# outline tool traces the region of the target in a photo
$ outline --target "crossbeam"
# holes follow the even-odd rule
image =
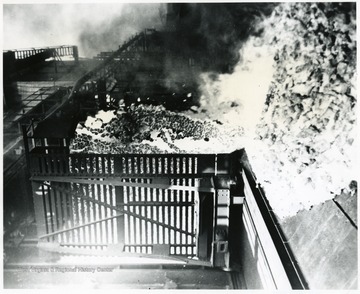
[[[57,177],[47,176],[34,176],[30,178],[33,181],[45,181],[54,182],[71,183],[88,184],[109,185],[114,186],[137,187],[149,188],[167,190],[176,190],[197,192],[214,193],[215,191],[214,187],[200,186],[199,187],[180,185],[155,184],[143,183],[138,183],[124,182],[122,178],[90,179],[92,178],[86,179],[74,177],[55,176]]]
[[[74,191],[56,186],[56,188],[50,185],[46,184],[44,185],[55,191],[57,191],[71,195],[84,200],[87,201],[115,210],[119,210],[118,207],[141,206],[194,206],[194,202],[184,201],[179,202],[175,202],[163,201],[161,202],[157,201],[135,201],[123,203],[117,203],[116,206],[111,205],[107,203],[96,199],[85,195],[83,194],[79,191]]]
[[[195,236],[195,234],[167,224],[157,221],[129,211],[130,210],[125,210],[125,209],[112,207],[112,209],[121,212],[117,214],[117,215],[90,222],[70,228],[56,231],[55,232],[39,236],[39,240],[40,239],[48,238],[53,236],[71,231],[88,226],[101,222],[107,221],[116,218],[123,216],[125,214],[129,215],[144,221],[149,222],[156,225],[161,226],[170,230],[193,237]]]

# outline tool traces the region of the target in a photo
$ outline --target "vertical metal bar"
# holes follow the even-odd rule
[[[59,156],[59,174],[62,175],[65,173],[65,165],[66,167],[65,160],[66,160],[64,155],[62,154],[63,155]]]
[[[113,216],[117,215],[116,205],[117,207],[116,197],[117,193],[116,192],[116,187],[112,185],[111,190],[112,190],[111,195],[113,209],[111,211],[111,215]],[[113,237],[113,244],[117,244],[118,242],[118,231],[117,218],[116,218],[112,220],[113,222],[113,233],[112,231]],[[124,215],[122,215],[121,218],[124,219]],[[121,243],[124,244],[124,242]],[[123,210],[123,205],[122,208]],[[118,218],[120,218],[119,216]]]
[[[189,155],[186,159],[187,174],[189,174],[190,176],[191,172],[191,155]]]
[[[47,201],[46,202],[48,205],[48,209],[46,209],[47,213],[46,218],[48,223],[49,222],[50,222],[49,229],[51,229],[50,233],[54,232],[54,225],[52,215],[53,214],[52,207],[52,203],[51,198],[49,192],[49,190],[46,190],[46,193],[45,191],[43,183],[41,187],[43,195],[47,195],[45,197]]]
[[[153,168],[153,173],[157,175],[158,173],[158,163],[156,155],[153,155],[153,159],[152,157],[154,167]]]
[[[157,189],[153,189],[153,202],[158,202],[159,200],[159,190]],[[158,224],[155,224],[156,236],[156,244],[160,244],[159,239],[160,241],[160,237],[159,234],[160,228]],[[154,219],[157,221],[159,221],[158,207],[156,204],[154,207],[153,205]],[[156,161],[156,158],[155,159]]]
[[[197,163],[198,159],[196,155],[193,160],[193,173],[196,174],[198,173],[197,168]]]
[[[133,157],[129,157],[131,158],[132,170],[132,174],[135,175],[137,174],[136,169],[137,171],[137,156],[131,156]]]
[[[101,236],[98,222],[97,224],[92,225],[94,226],[94,233],[95,243],[101,243]],[[93,190],[92,197],[94,200],[98,200],[99,198],[99,192],[100,194],[99,188],[98,190],[99,185],[93,184],[92,187],[92,192]],[[93,203],[92,210],[93,215],[93,219],[94,221],[98,219],[97,217],[98,213],[99,206],[97,203]],[[95,160],[95,158],[91,159],[94,160]]]
[[[73,190],[73,186],[74,184],[69,183],[71,184],[64,184],[67,185],[70,191],[67,193],[69,202],[69,217],[70,225],[71,227],[75,226],[74,215],[73,193],[72,193],[74,189]],[[75,238],[75,232],[73,231],[71,231],[69,235],[70,240],[68,241],[73,242],[74,242]]]
[[[186,174],[186,168],[184,162],[185,164],[185,158],[186,157],[182,156],[181,155],[179,163],[180,167],[180,173],[182,174]]]
[[[59,230],[58,211],[57,206],[58,206],[56,194],[54,189],[51,189],[47,188],[49,197],[51,200],[51,215],[53,226],[53,232],[57,230]],[[55,235],[53,238],[54,242],[55,240]]]
[[[158,166],[159,170],[158,168],[158,172],[161,176],[164,172],[163,169],[163,158],[164,157],[160,156],[158,158]]]
[[[136,242],[136,230],[135,221],[135,217],[131,216],[130,217],[130,232],[129,230],[130,236],[130,240],[131,244],[137,243]],[[129,202],[134,202],[134,194],[133,187],[129,187]],[[130,207],[129,205],[130,212],[134,213],[134,207],[132,204]],[[133,249],[135,249],[136,250],[134,246]]]
[[[58,166],[58,157],[55,155],[51,155],[53,163],[54,163],[52,174],[56,174],[54,175],[58,174],[58,169],[59,171]]]
[[[179,165],[180,167],[179,163],[180,159],[178,155],[176,156],[174,156],[174,174],[179,174],[180,170],[179,172]]]
[[[154,174],[159,175],[161,175],[160,171],[161,167],[161,155],[158,154],[154,154],[153,157],[153,166]]]
[[[179,254],[181,253],[181,234],[179,230],[181,227],[181,207],[179,206],[177,206],[175,207],[176,211],[176,216],[177,214],[176,221],[176,229],[177,227],[176,240],[177,246],[176,253]],[[178,200],[180,200],[180,195],[178,195]]]
[[[103,170],[104,176],[109,176],[111,172],[110,171],[110,165],[109,154],[105,154],[107,155],[104,155],[105,168],[104,172]]]
[[[169,224],[168,219],[168,205],[163,205],[164,224]],[[164,244],[169,244],[169,241],[168,228],[165,228],[164,226]],[[164,191],[164,196],[163,198],[165,203],[167,203],[169,201],[168,198],[168,191],[166,188]]]
[[[83,165],[82,160],[83,162],[83,155],[81,154],[77,154],[79,155],[78,160],[78,171],[81,176],[83,174],[83,170],[82,165]]]
[[[158,170],[157,165],[158,165],[156,156],[154,155],[152,155],[152,162],[153,168],[152,173],[156,175],[158,174]]]
[[[141,244],[141,222],[139,216],[135,217],[135,224],[136,238],[136,242],[137,244]],[[134,196],[135,203],[138,202],[139,202],[139,187],[134,187],[135,198]],[[136,204],[135,208],[135,212],[138,216],[140,213],[140,209],[139,205]],[[141,245],[137,250],[138,253],[141,252]],[[137,180],[139,179],[135,179],[135,182],[139,181]]]
[[[69,164],[68,170],[69,174],[71,174],[73,170],[73,160],[72,156],[69,156],[68,159],[68,166]],[[65,165],[67,164],[65,161]],[[66,156],[65,157],[66,159]]]
[[[109,244],[113,244],[114,242],[113,225],[113,220],[109,220],[108,223],[108,228]],[[107,204],[111,206],[113,204],[112,201],[112,186],[108,185],[107,188]],[[107,214],[108,216],[112,216],[112,210],[109,208],[107,208]],[[108,162],[108,160],[105,161]]]
[[[177,174],[182,174],[183,170],[182,172],[183,169],[182,162],[182,156],[178,156],[180,157],[177,157]]]
[[[134,242],[134,234],[133,221],[133,217],[129,215],[128,218],[128,226],[129,244],[135,243]],[[128,203],[133,201],[133,196],[131,187],[127,187],[127,197]],[[128,211],[133,212],[133,207],[129,205],[128,207]],[[127,181],[131,182],[130,181],[129,178]]]
[[[145,174],[150,174],[150,161],[149,156],[145,156],[147,157],[144,157],[145,162],[144,171]]]
[[[147,227],[148,233],[147,231],[148,244],[153,244],[153,235],[152,224],[149,222],[147,222]],[[146,217],[149,219],[152,219],[152,213],[151,208],[152,207],[148,206],[147,207]],[[146,188],[147,197],[147,201],[152,201],[151,190],[150,188]]]
[[[80,225],[81,223],[80,219],[79,206],[79,199],[78,197],[74,197],[73,199],[74,207],[74,226]],[[75,231],[74,229],[74,243],[79,242],[80,242],[80,229],[76,229]],[[79,184],[74,184],[73,188],[74,186],[75,193],[79,193]]]
[[[147,245],[146,238],[146,225],[144,220],[142,219],[140,220],[141,236],[141,244]],[[144,190],[144,187],[141,187],[139,193],[140,193],[139,196],[140,196],[139,201],[144,202],[146,201]],[[143,218],[145,215],[146,206],[140,206],[140,214]],[[144,179],[140,179],[140,182],[143,183],[146,181]],[[142,249],[143,254],[148,252],[143,250],[145,249]],[[140,172],[140,168],[138,171]],[[144,248],[146,248],[145,246]]]
[[[91,220],[91,207],[92,203],[89,200],[89,199],[91,196],[91,184],[86,184],[86,193],[87,199],[85,203],[86,203],[86,222],[90,222]],[[87,242],[87,243],[91,243],[92,239],[92,226],[87,226],[86,228],[88,241]],[[90,159],[91,161],[91,158]]]
[[[140,156],[139,161],[139,174],[144,174],[144,157],[142,156]]]
[[[129,234],[129,227],[130,229],[129,222],[129,214],[128,216],[125,212],[124,215],[124,244],[128,244],[130,243]],[[125,185],[122,190],[122,191],[124,194],[124,204],[128,203],[128,193],[127,188]],[[124,205],[124,211],[128,211],[129,209],[128,207]],[[128,251],[128,247],[126,247],[127,249]]]
[[[128,158],[125,154],[123,157],[124,169],[124,174],[128,174],[127,175],[129,174],[128,163]]]
[[[144,210],[146,206],[140,205],[139,206],[139,216],[140,214],[139,222],[139,226],[140,244],[146,245],[146,241],[144,238],[145,231],[144,230],[144,225],[143,227],[144,220],[140,218],[143,217],[144,213]],[[143,200],[143,188],[139,186],[138,191],[139,195],[138,199],[141,203]],[[142,245],[141,252],[145,253],[145,251],[143,251],[145,247],[143,246]],[[138,182],[143,183],[143,179],[138,179]]]
[[[152,172],[152,165],[153,167],[152,161],[152,157],[150,156],[148,156],[148,172],[151,176]]]
[[[126,159],[126,174],[129,175],[132,173],[130,161],[129,163],[129,160],[130,159],[129,156],[126,155],[125,157]]]
[[[182,230],[186,232],[187,232],[187,207],[189,206],[183,206],[184,207],[181,207],[182,222],[181,220],[182,226]],[[187,252],[187,235],[183,233],[181,237],[183,246],[182,253],[184,256]],[[186,202],[187,202],[187,197],[188,191],[183,191],[183,201]],[[187,179],[184,179],[183,181],[185,185],[189,183],[188,182]]]
[[[158,244],[158,231],[157,224],[153,223],[152,228],[153,226],[153,244]],[[156,205],[151,207],[152,215],[152,219],[156,221],[157,219],[156,209]],[[152,189],[152,197],[151,201],[154,202],[156,202],[156,195],[157,189]],[[154,157],[153,159],[155,159]]]
[[[188,158],[188,172],[191,176],[192,172],[192,164],[193,158],[191,154]]]
[[[175,254],[178,254],[179,244],[180,244],[179,239],[179,217],[180,217],[178,208],[180,207],[176,206],[174,208],[174,218],[175,236]],[[179,190],[175,190],[174,193],[174,197],[175,203],[178,203],[180,199],[180,192]],[[181,165],[180,163],[178,166],[178,170],[181,174]],[[179,185],[179,179],[175,179],[175,184],[178,185]],[[180,162],[181,163],[181,158],[179,158],[178,163]]]
[[[169,168],[168,171],[169,169],[169,174],[173,174],[173,158],[174,157],[170,156],[168,162],[169,160],[168,164],[169,162]]]
[[[75,172],[76,174],[80,174],[81,170],[80,161],[80,156],[77,155],[77,156],[72,157],[74,158],[74,162]]]
[[[107,222],[106,220],[106,229],[107,233],[108,243],[111,244],[113,239],[112,238],[112,220],[108,220]],[[104,199],[106,204],[111,205],[111,190],[109,185],[105,185],[107,186],[104,186],[105,192],[105,199]],[[106,218],[107,217],[111,216],[111,212],[109,207],[105,207],[106,214]],[[104,159],[105,161],[105,158]]]
[[[114,156],[113,160],[114,162],[114,175],[115,173],[118,177],[118,175],[122,175],[123,173],[123,161],[122,163],[123,158],[121,156],[115,155]]]
[[[180,159],[180,163],[181,167],[180,171],[181,169],[181,174],[186,174],[186,158],[185,156],[181,156]]]
[[[43,189],[42,188],[41,195],[39,195],[35,192],[37,191],[39,187],[38,187],[37,183],[32,181],[32,191],[34,206],[35,218],[37,226],[37,235],[39,236],[50,233],[49,232],[47,221],[47,218],[46,201]]]
[[[137,215],[139,212],[139,206],[135,203],[138,202],[138,187],[132,187],[131,189],[132,197],[132,202],[135,204],[132,206],[133,212]],[[140,243],[139,228],[139,218],[136,216],[134,216],[133,219],[133,223],[134,231],[133,229],[134,239],[134,243],[136,244]],[[137,247],[135,247],[135,252],[139,253],[139,248]],[[137,179],[134,179],[133,182],[137,182]],[[131,171],[133,172],[133,165],[131,165],[132,169]]]
[[[164,238],[165,234],[164,225],[163,226],[164,222],[164,205],[160,205],[162,206],[159,206],[159,211],[161,211],[161,231],[162,235],[161,233],[162,238],[161,240],[161,244],[165,244],[165,236]],[[165,199],[164,201],[164,194],[165,190],[161,190],[161,199],[158,200],[162,202],[160,203],[164,203]],[[160,193],[160,190],[159,191]]]
[[[101,222],[102,228],[102,233],[103,243],[108,243],[108,238],[107,233],[106,222]],[[106,202],[106,186],[104,185],[100,185],[101,197],[101,202]],[[106,216],[106,206],[105,208],[102,204],[101,211],[101,218],[105,218]]]
[[[176,156],[175,158],[174,156],[174,174],[178,174],[178,159],[180,159]]]
[[[76,158],[74,156],[70,156],[70,174],[76,174],[76,166],[77,168]]]
[[[64,227],[64,218],[63,199],[62,195],[61,188],[61,183],[58,183],[57,186],[58,187],[60,188],[57,192],[57,190],[54,191],[56,192],[55,196],[58,200],[58,213],[59,211],[58,218],[59,228],[61,231]],[[60,240],[63,241],[64,241],[64,237],[63,239],[64,234],[61,234],[60,236]]]
[[[68,194],[67,192],[63,192],[61,191],[65,191],[65,184],[63,183],[59,183],[59,185],[61,189],[59,192],[60,192],[60,196],[62,204],[62,218],[63,216],[62,222],[62,226],[61,224],[62,229],[67,229],[68,213]],[[68,241],[68,237],[67,239],[68,233],[64,233],[63,236],[64,239],[65,237],[65,241]]]
[[[86,202],[87,209],[86,212],[87,221],[90,222],[91,222],[94,220],[92,216],[93,212],[93,207],[94,203],[89,199],[92,199],[93,197],[93,186],[90,182],[88,185],[87,183],[87,196],[88,198]],[[89,227],[88,225],[88,243],[93,244],[91,243],[96,243],[94,242],[95,234],[94,225],[90,225]],[[90,249],[97,248],[95,247],[94,247],[90,246]]]
[[[27,130],[27,126],[25,125],[21,125],[22,131],[22,133],[24,145],[26,161],[28,167],[31,168],[30,164],[29,149],[29,144]]]
[[[89,158],[90,162],[89,165],[90,173],[94,174],[94,156],[91,154],[89,154]]]
[[[97,223],[96,226],[96,237],[97,243],[103,243],[102,236],[102,225],[101,223]],[[101,201],[101,191],[100,189],[101,185],[97,184],[95,186],[94,184],[95,191],[95,195],[94,193],[95,198],[97,201]],[[96,220],[102,219],[101,218],[101,205],[97,203],[94,205],[95,209],[95,214]]]
[[[141,174],[141,156],[137,156],[137,174]]]
[[[80,207],[81,219],[81,224],[82,224],[86,223],[85,216],[85,209],[86,211],[85,202],[84,204],[85,200],[83,198],[79,198],[81,209]],[[81,228],[82,242],[86,242],[86,227],[82,227],[84,228]],[[85,193],[85,186],[84,184],[80,184],[80,191],[81,195],[84,195]],[[85,159],[83,156],[83,160]]]
[[[78,198],[79,204],[79,219],[82,225],[83,224],[85,223],[85,215],[84,211],[85,211],[84,199],[82,198]],[[85,227],[81,228],[80,227],[81,240],[80,238],[81,243],[85,243],[86,241]],[[80,195],[84,195],[84,185],[82,184],[80,184]],[[82,161],[84,161],[84,157],[82,157]]]
[[[177,220],[176,206],[173,206],[172,221],[172,225],[175,229],[171,230],[173,231],[173,244],[176,245],[176,232],[177,234],[176,227],[176,218]],[[176,192],[178,191],[171,191],[172,193],[172,201],[176,203],[177,198],[176,196]],[[175,250],[175,254],[176,252],[176,246],[174,246]]]
[[[102,162],[102,169],[101,174],[105,174],[106,173],[105,164],[105,157],[103,156],[101,156]]]
[[[46,163],[46,157],[42,156],[39,157],[40,161],[41,171],[40,170],[41,174],[47,174]]]
[[[49,202],[49,196],[48,192],[45,193],[44,185],[42,184],[41,183],[41,188],[43,197],[45,214],[46,229],[47,233],[53,232],[52,228],[51,219],[51,206]],[[50,219],[49,217],[50,215]]]
[[[141,218],[138,217],[138,230],[137,234],[139,235],[139,244],[142,244],[142,222]],[[136,202],[140,202],[141,200],[141,188],[139,187],[136,188],[136,193],[137,197],[136,198]],[[136,213],[141,216],[142,206],[138,204],[136,209],[137,209]],[[141,182],[140,179],[136,179],[136,182]],[[134,160],[135,162],[135,157]]]
[[[188,216],[189,218],[188,211],[188,207],[190,206],[186,206],[185,209],[185,216],[184,223],[185,221],[185,226],[184,230],[187,232],[189,232],[188,221]],[[189,191],[186,191],[185,194],[185,200],[186,202],[190,202],[189,197]],[[186,235],[185,238],[186,239],[185,244],[188,245],[188,235]],[[186,250],[186,253],[188,253],[188,250]]]
[[[112,174],[111,165],[112,167],[112,157],[109,155],[107,155],[107,174],[110,175]]]
[[[133,157],[129,157],[131,158],[132,168],[132,174],[135,175],[137,174],[136,169],[137,171],[137,156],[131,156]]]
[[[91,163],[91,154],[86,154],[85,161],[84,160],[85,173],[87,174],[91,174],[92,176],[93,172],[90,167]]]
[[[97,176],[101,176],[102,172],[102,157],[98,154],[94,155],[96,156],[98,160],[97,171]]]
[[[96,167],[95,175],[99,175],[99,158],[96,154],[95,157],[95,169]]]
[[[195,231],[194,224],[194,220],[195,206],[191,206],[190,213],[190,222],[191,232],[193,233]],[[191,197],[192,203],[195,203],[195,192],[191,191]],[[193,237],[191,237],[191,244],[195,243],[194,242]],[[194,254],[194,252],[191,253]]]
[[[169,158],[165,157],[163,159],[163,172],[164,176],[166,174],[168,174],[168,159]]]

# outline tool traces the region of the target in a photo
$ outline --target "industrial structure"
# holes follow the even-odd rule
[[[110,285],[115,288],[254,289],[279,290],[308,289],[308,284],[273,213],[262,188],[258,185],[245,149],[225,154],[145,154],[133,153],[113,154],[71,153],[70,146],[78,123],[101,110],[118,110],[121,106],[127,108],[140,104],[163,105],[167,110],[182,111],[198,104],[198,88],[196,76],[213,62],[208,57],[194,51],[178,50],[178,42],[181,35],[175,32],[182,24],[180,7],[169,5],[166,31],[146,29],[131,38],[113,52],[101,52],[91,60],[80,60],[77,46],[67,46],[5,51],[3,55],[4,65],[4,258],[4,280],[6,288],[52,287],[77,284],[76,275],[67,276],[74,272],[97,272],[98,276],[78,276],[89,287],[100,288]],[[47,281],[41,280],[37,272],[48,272]],[[106,277],[98,273],[110,269]],[[140,276],[134,279],[133,272]]]
[[[185,107],[197,96],[187,97],[187,93],[196,91],[191,79],[197,65],[188,56],[174,56],[172,67],[177,66],[182,75],[171,85],[167,84],[162,55],[168,53],[172,58],[171,47],[163,43],[170,40],[169,33],[146,30],[122,45],[116,52],[99,54],[96,58],[99,62],[96,66],[78,79],[72,87],[61,87],[28,109],[23,99],[23,113],[11,123],[20,125],[22,129],[26,166],[30,176],[36,226],[36,238],[32,241],[41,250],[66,254],[112,257],[137,256],[139,268],[146,257],[157,258],[159,265],[165,260],[191,268],[218,268],[232,273],[234,285],[246,284],[248,288],[287,289],[306,289],[306,284],[271,212],[261,189],[257,187],[244,149],[228,154],[70,154],[69,144],[78,122],[99,110],[116,109],[122,99],[127,106],[136,103],[162,104],[170,110]],[[78,60],[76,47],[49,48],[4,53],[6,62],[12,63],[14,70],[9,73],[10,77],[23,69],[30,69],[50,56],[56,58],[65,50],[70,50],[76,64]],[[5,268],[20,266],[10,262]],[[8,102],[11,90],[7,90],[5,97]],[[143,102],[136,98],[146,96]],[[16,245],[21,246],[25,236]]]

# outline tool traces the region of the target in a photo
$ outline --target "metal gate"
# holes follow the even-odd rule
[[[210,262],[213,237],[213,227],[208,224],[214,220],[215,190],[211,182],[216,170],[216,155],[195,155],[159,154],[143,155],[137,154],[115,155],[75,154],[63,154],[56,152],[51,152],[51,148],[47,148],[46,152],[32,152],[30,158],[30,169],[32,177],[35,210],[40,247],[50,250],[72,253],[109,255],[121,256],[126,255],[166,256]]]

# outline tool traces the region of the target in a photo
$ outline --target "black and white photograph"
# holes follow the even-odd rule
[[[39,289],[77,291],[84,289],[119,290],[187,289],[192,290],[257,290],[289,292],[293,290],[329,290],[350,292],[358,290],[358,200],[357,196],[359,135],[357,123],[357,2],[128,2],[65,2],[2,1],[2,137],[3,289]]]

